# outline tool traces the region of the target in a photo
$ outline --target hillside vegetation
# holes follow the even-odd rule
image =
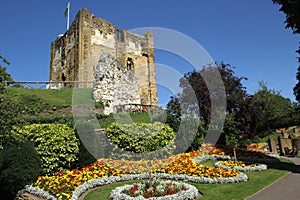
[[[68,89],[57,89],[52,90],[44,89],[36,89],[14,88],[8,88],[8,94],[11,100],[17,102],[21,103],[23,106],[21,112],[20,119],[29,123],[44,123],[65,122],[69,122],[73,121],[72,117],[72,102],[74,101],[76,105],[86,105],[93,106],[94,102],[91,98],[91,89],[79,89],[73,90],[72,88]],[[100,105],[96,103],[95,116],[99,119],[99,123],[101,128],[105,128],[112,123],[115,122],[115,116],[111,114],[112,115],[106,115],[102,114],[101,109],[101,103]],[[133,121],[137,123],[149,123],[151,120],[151,116],[147,113],[130,113],[130,116]]]

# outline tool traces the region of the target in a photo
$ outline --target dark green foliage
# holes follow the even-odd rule
[[[191,110],[197,110],[191,101],[192,92],[196,95],[199,111],[199,118],[203,123],[204,126],[208,126],[211,122],[211,100],[213,96],[215,100],[222,99],[226,99],[227,104],[226,107],[226,112],[232,115],[234,120],[239,124],[238,128],[244,131],[240,133],[246,136],[250,136],[255,132],[257,120],[259,118],[260,110],[258,104],[251,104],[251,96],[247,94],[246,88],[243,86],[242,81],[248,79],[244,77],[239,77],[235,75],[234,68],[229,65],[222,62],[218,62],[214,65],[205,67],[200,71],[193,71],[186,74],[180,81],[180,85],[183,89],[182,94],[179,94],[179,100],[183,107],[186,107]],[[225,90],[225,95],[220,84],[215,83],[216,91],[209,91],[205,81],[201,74],[212,74],[210,78],[213,80],[218,80],[214,75],[214,71],[217,68],[221,76],[223,86]],[[223,113],[222,108],[218,108],[217,105],[214,109],[216,114],[220,109],[220,113]],[[224,117],[220,114],[220,120]]]
[[[88,122],[82,121],[83,122],[77,121],[76,124],[76,134],[77,136],[80,140],[82,148],[81,151],[82,154],[79,154],[79,160],[76,162],[90,162],[90,160],[92,160],[105,157],[104,152],[104,146],[105,145],[100,142],[99,134],[98,136],[95,131],[94,125]],[[88,158],[88,160],[84,161],[85,160],[80,160],[82,156]]]
[[[152,120],[150,114],[147,112],[133,112],[129,113],[112,113],[108,115],[97,113],[96,112],[96,116],[99,122],[101,128],[106,128],[110,125],[115,122],[119,122],[115,120],[121,119],[119,120],[122,121],[125,119],[128,119],[136,123],[148,123],[152,122]]]
[[[18,118],[18,114],[20,110],[20,105],[16,102],[10,99],[6,92],[1,94],[0,95],[0,150],[2,146],[5,143],[7,138],[9,138],[11,129],[12,129],[12,126],[16,125],[21,122],[20,121]]]
[[[171,100],[168,102],[166,112],[166,123],[169,124],[172,129],[176,132],[178,131],[181,119],[181,112],[180,103],[178,97],[171,97]]]
[[[294,33],[296,33],[300,34],[300,1],[298,0],[273,0],[273,3],[280,5],[280,11],[285,13],[286,15],[286,19],[285,24],[286,22],[286,28],[290,28],[292,29]]]
[[[10,74],[6,71],[6,66],[3,65],[8,65],[10,64],[9,61],[0,54],[0,93],[3,93],[8,85],[11,83],[13,83],[13,79]],[[2,63],[4,64],[1,64]]]
[[[86,147],[81,140],[81,138],[79,136],[77,130],[76,132],[76,136],[79,140],[79,152],[77,158],[77,160],[71,164],[71,168],[77,168],[79,169],[83,167],[81,166],[87,166],[95,162],[96,162],[97,159],[88,151]]]
[[[300,102],[300,65],[297,70],[296,78],[298,81],[293,89],[294,93],[295,96],[297,101]],[[298,52],[299,55],[300,53],[300,46],[297,52]],[[300,64],[300,58],[299,56],[298,61]]]
[[[280,124],[284,125],[283,124],[281,120],[285,117],[291,117],[289,116],[293,111],[293,105],[290,99],[282,97],[279,92],[271,89],[268,89],[266,83],[262,82],[259,82],[260,88],[253,96],[253,102],[259,102],[261,105],[261,113],[260,118],[257,124],[259,132],[260,131],[264,131],[276,128],[280,128],[277,126]]]
[[[40,159],[32,143],[28,141],[19,139],[16,139],[9,142],[9,144],[5,145],[3,150],[0,150],[0,193],[1,199],[14,199],[15,194],[22,189],[27,185],[32,184],[42,172],[41,164]]]
[[[273,0],[273,3],[280,5],[280,11],[286,14],[286,18],[285,22],[286,24],[285,28],[290,28],[292,29],[294,34],[300,34],[300,1],[298,0]],[[293,87],[294,94],[296,98],[297,101],[300,102],[300,65],[297,70],[296,78],[298,81],[294,88]],[[300,46],[296,52],[299,54],[300,54]],[[300,57],[298,57],[298,63],[300,63]]]
[[[47,105],[44,101],[37,96],[35,95],[27,95],[21,94],[20,98],[19,100],[22,106],[22,114],[37,115],[43,111],[45,108],[46,110]]]
[[[24,115],[20,115],[22,116],[18,116],[19,121],[20,120],[26,124],[50,124],[48,123],[57,124],[67,124],[70,126],[74,125],[73,124],[73,116],[69,115],[48,115],[36,116]]]
[[[239,127],[239,123],[238,122],[234,120],[233,116],[229,114],[227,114],[223,130],[226,136],[225,137],[226,141],[226,145],[232,147],[232,148],[236,148],[237,147],[239,143],[239,139],[241,130],[237,127]]]

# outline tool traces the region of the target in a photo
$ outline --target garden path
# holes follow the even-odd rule
[[[288,157],[282,157],[291,160],[295,163],[295,166],[287,166],[288,170],[292,171],[287,175],[275,182],[247,198],[246,200],[299,200],[300,198],[300,188],[299,190],[300,182],[300,158]]]

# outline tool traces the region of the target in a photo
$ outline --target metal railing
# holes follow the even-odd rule
[[[155,113],[158,113],[160,111],[159,107],[154,105],[140,104],[121,104],[123,105],[118,105],[114,107],[115,112],[147,112],[151,111]]]
[[[14,84],[15,86],[18,85],[25,88],[48,89],[59,89],[75,87],[81,88],[86,87],[92,87],[94,82],[92,81],[23,81],[7,82],[7,81],[3,83],[7,86]]]

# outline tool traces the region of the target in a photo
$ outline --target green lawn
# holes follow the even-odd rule
[[[52,106],[71,106],[72,104],[72,95],[73,89],[54,90],[42,89],[34,89],[16,88],[10,88],[8,89],[9,93],[13,99],[19,99],[21,95],[34,95],[38,97],[44,101],[46,103]]]
[[[200,184],[190,183],[194,185],[203,195],[200,200],[214,200],[218,199],[227,200],[233,200],[244,199],[254,193],[258,191],[282,177],[288,174],[290,172],[287,170],[270,168],[266,171],[258,172],[250,172],[246,173],[249,178],[247,182],[236,183],[226,184]],[[84,200],[108,199],[111,191],[112,190],[117,187],[125,184],[125,183],[115,183],[117,184],[112,184],[100,187],[88,193]],[[282,165],[292,165],[290,161],[286,160],[282,160]],[[210,165],[214,165],[215,161],[208,161],[202,164]],[[135,182],[136,181],[125,182],[126,184]]]

